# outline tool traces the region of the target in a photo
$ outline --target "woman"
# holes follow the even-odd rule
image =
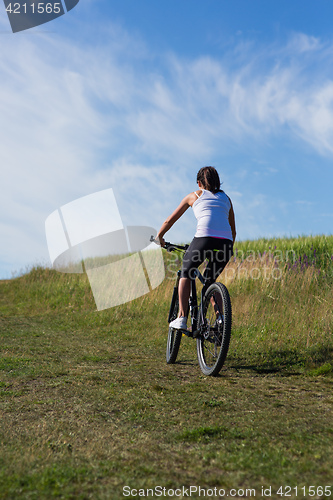
[[[207,166],[200,169],[197,175],[197,182],[199,190],[191,193],[184,198],[178,207],[162,225],[156,238],[163,247],[165,244],[164,235],[183,214],[191,206],[197,219],[197,228],[194,238],[184,256],[179,287],[179,315],[169,326],[176,329],[187,329],[187,310],[191,286],[191,279],[195,279],[194,272],[205,259],[209,259],[205,274],[210,283],[214,282],[226,265],[233,253],[233,244],[236,237],[235,218],[232,204],[230,199],[220,188],[220,181],[218,173],[214,167]]]

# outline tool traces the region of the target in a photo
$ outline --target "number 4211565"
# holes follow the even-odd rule
[[[318,496],[322,497],[323,496],[331,496],[331,486],[317,486],[299,487],[281,486],[276,493],[282,497],[291,497],[292,495],[306,497],[311,497],[316,496],[318,499]]]
[[[55,3],[35,2],[30,4],[24,3],[23,4],[19,3],[11,3],[7,6],[6,11],[11,14],[25,14],[30,11],[32,14],[41,14],[45,13],[50,14],[61,14],[61,2]]]

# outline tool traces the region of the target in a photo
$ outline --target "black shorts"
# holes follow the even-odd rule
[[[194,237],[194,238],[184,256],[181,273],[181,277],[186,278],[195,279],[195,270],[208,258],[208,262],[204,274],[204,278],[209,280],[208,282],[213,283],[221,273],[233,254],[233,243],[231,240],[211,237]]]

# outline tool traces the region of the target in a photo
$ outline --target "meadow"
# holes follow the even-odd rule
[[[203,377],[198,365],[194,340],[183,338],[176,365],[165,365],[167,318],[175,271],[180,265],[181,256],[165,253],[166,278],[160,286],[149,294],[121,306],[97,312],[86,275],[62,274],[44,267],[35,267],[15,279],[0,282],[0,319],[1,341],[0,368],[0,499],[112,499],[145,497],[182,498],[330,498],[332,494],[333,446],[332,390],[333,384],[333,344],[332,335],[333,235],[240,242],[221,279],[229,288],[233,309],[232,339],[226,364],[217,378]]]

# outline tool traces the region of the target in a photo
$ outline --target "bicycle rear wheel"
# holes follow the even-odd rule
[[[232,315],[230,298],[227,288],[222,283],[213,283],[207,290],[203,299],[203,327],[201,335],[197,340],[197,354],[199,363],[201,370],[205,375],[212,376],[216,376],[221,369],[225,361],[228,351],[231,334]]]
[[[175,363],[178,353],[182,337],[182,331],[169,327],[167,343],[166,356],[166,360],[169,365]],[[175,287],[174,290],[170,308],[169,316],[168,321],[169,323],[177,318],[179,307],[178,292],[178,288]]]

